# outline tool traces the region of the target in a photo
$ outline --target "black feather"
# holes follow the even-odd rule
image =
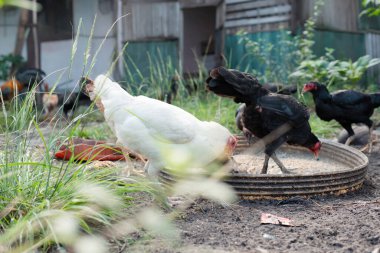
[[[326,121],[336,120],[349,134],[349,136],[353,136],[354,132],[352,128],[352,123],[362,123],[371,128],[373,124],[372,120],[370,118],[373,113],[375,108],[380,106],[380,96],[377,94],[367,94],[352,90],[342,90],[332,93],[330,93],[325,85],[313,81],[315,88],[309,91],[312,93],[316,111],[319,118]]]

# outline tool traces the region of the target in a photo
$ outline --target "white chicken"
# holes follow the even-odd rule
[[[105,119],[116,136],[119,144],[145,156],[148,160],[144,170],[150,175],[157,175],[160,169],[165,168],[203,168],[211,163],[215,161],[226,161],[232,154],[237,142],[236,139],[226,128],[215,122],[211,122],[201,121],[189,113],[178,107],[165,103],[161,101],[143,96],[132,96],[117,83],[112,81],[104,75],[99,75],[94,82],[87,82],[86,89],[90,96],[91,100],[95,100],[100,110],[104,112]]]

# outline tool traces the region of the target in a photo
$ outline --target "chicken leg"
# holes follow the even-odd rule
[[[345,145],[349,146],[351,143],[355,138],[355,136],[351,135],[353,136],[349,136],[346,141],[345,144]]]
[[[243,127],[243,133],[247,141],[249,146],[253,143],[253,139],[254,139],[253,135],[247,128]]]
[[[271,156],[265,154],[265,158],[263,166],[261,173],[262,174],[267,174],[268,165],[269,161],[269,158],[272,158],[274,162],[278,165],[281,170],[283,174],[290,174],[291,172],[285,168],[285,167],[281,161],[278,158],[274,152]]]
[[[351,123],[344,122],[338,121],[343,127],[347,132],[348,133],[348,137],[345,143],[345,145],[349,146],[351,143],[355,138],[355,133],[352,128]]]
[[[138,153],[133,153],[127,148],[119,144],[120,148],[121,147],[123,154],[125,158],[125,161],[128,163],[128,161],[130,158],[131,154],[136,157],[136,159],[140,160],[144,163],[146,164],[146,162],[141,155],[137,154]],[[137,172],[139,171],[134,170],[133,166],[131,166],[131,164],[127,164],[126,168],[125,169],[127,174],[125,175],[128,177],[131,175],[136,175],[143,176],[143,173]]]
[[[378,142],[380,141],[378,139],[377,141],[377,137],[375,134],[375,138],[373,141],[372,136],[374,135],[372,135],[374,127],[373,124],[369,129],[368,140],[368,144],[361,149],[360,150],[360,151],[365,152],[371,153],[372,151],[374,141],[375,143]]]

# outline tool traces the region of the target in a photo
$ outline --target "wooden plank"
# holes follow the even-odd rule
[[[239,12],[228,13],[227,16],[227,20],[234,19],[238,19],[252,17],[260,16],[273,15],[285,13],[289,13],[292,9],[291,5],[287,4],[288,5],[283,5],[265,8],[260,9],[256,9],[247,11]]]
[[[125,33],[125,39],[132,41],[159,38],[178,38],[180,33],[178,24],[180,17],[179,2],[168,1],[164,2],[161,1],[152,3],[142,2],[141,3],[133,2],[126,5],[126,8],[130,14],[127,18],[126,25],[127,30]]]
[[[301,12],[300,14],[301,8],[303,6],[300,6],[297,0],[290,0],[291,8],[292,8],[291,13],[291,20],[290,24],[291,30],[292,35],[296,35],[298,27],[302,27],[302,23],[300,22],[301,18]]]
[[[142,4],[147,3],[147,4],[156,3],[174,2],[178,2],[178,0],[126,0],[127,4],[136,3]],[[125,4],[125,1],[124,2]]]
[[[321,27],[339,31],[347,31],[358,32],[358,16],[360,12],[360,2],[356,0],[335,0],[333,1],[325,1],[325,2],[321,9],[321,12],[317,20],[317,27]],[[303,0],[299,6],[297,2],[297,4],[300,9],[299,22],[304,23],[309,17],[313,15],[313,10],[316,0]]]
[[[130,41],[134,39],[133,22],[133,18],[131,14],[132,6],[129,2],[125,2],[124,0],[123,5],[123,13],[128,13],[129,15],[124,18],[123,21],[124,25],[123,27],[124,41]]]
[[[289,21],[281,21],[283,22],[269,23],[268,23],[253,25],[242,27],[231,27],[226,29],[226,34],[236,35],[242,28],[248,33],[253,33],[267,31],[277,31],[280,29],[286,29],[290,28],[289,23]]]
[[[333,1],[326,1],[324,5],[321,10],[321,14],[318,18],[317,22],[317,26],[341,31],[358,31],[357,22],[360,11],[360,5],[359,1],[353,0],[335,0]]]
[[[228,5],[229,4],[234,4],[246,2],[250,2],[253,0],[226,0],[226,4]]]
[[[255,9],[259,8],[272,6],[274,5],[289,4],[289,0],[263,0],[259,1],[251,1],[249,2],[232,5],[227,5],[227,12],[232,12],[244,10]]]
[[[214,6],[218,6],[224,0],[179,0],[180,4],[180,8],[190,8],[203,7]]]
[[[231,20],[227,20],[226,23],[226,28],[241,26],[258,25],[256,24],[272,23],[286,21],[290,20],[291,16],[289,15],[282,15],[280,16],[272,16],[260,18],[252,19],[247,19]]]
[[[223,27],[225,22],[226,18],[225,4],[223,3],[222,3],[217,7],[216,12],[216,24],[215,28],[218,29]]]

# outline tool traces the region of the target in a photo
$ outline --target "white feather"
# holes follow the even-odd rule
[[[232,135],[226,128],[214,122],[204,122],[199,120],[191,114],[178,107],[165,103],[161,101],[143,96],[132,96],[127,92],[117,83],[113,82],[104,75],[100,75],[95,80],[95,94],[100,98],[105,110],[104,113],[105,118],[118,139],[118,142],[148,158],[151,172],[155,173],[159,169],[166,167],[180,166],[195,167],[203,167],[224,154],[228,139]]]

